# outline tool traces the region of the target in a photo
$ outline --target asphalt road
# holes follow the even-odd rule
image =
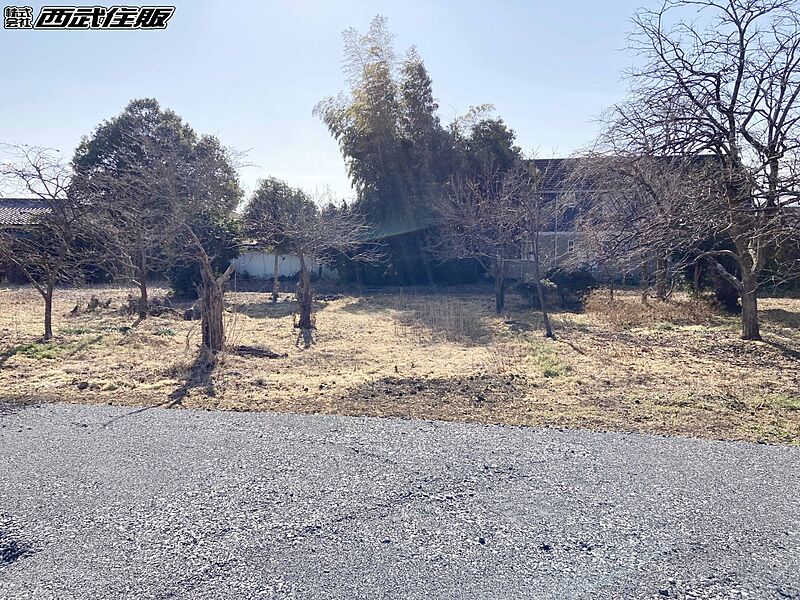
[[[46,405],[16,410],[0,407],[0,598],[107,598],[210,599],[291,597],[312,598],[800,598],[800,449],[635,435],[529,429],[403,420],[151,409],[133,414],[132,409]]]

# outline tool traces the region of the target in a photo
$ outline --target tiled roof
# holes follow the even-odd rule
[[[49,212],[49,207],[42,201],[37,199],[23,198],[0,198],[0,226],[20,226],[28,224],[34,217]]]

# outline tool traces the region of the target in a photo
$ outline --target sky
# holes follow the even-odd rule
[[[387,17],[399,57],[414,44],[428,68],[444,124],[474,106],[488,102],[515,132],[522,150],[541,156],[567,156],[589,143],[598,131],[597,118],[603,109],[623,99],[627,87],[622,73],[636,59],[625,49],[634,11],[652,0],[615,0],[421,1],[310,1],[211,2],[195,0],[175,3],[176,11],[165,31],[25,31],[0,29],[0,142],[29,144],[56,148],[69,159],[82,136],[90,134],[99,123],[119,113],[132,98],[153,97],[182,116],[197,132],[217,135],[224,145],[246,152],[249,165],[240,172],[244,190],[251,193],[260,177],[275,176],[313,193],[329,187],[338,197],[354,197],[337,144],[312,110],[317,102],[346,88],[342,71],[342,32],[350,26],[365,32],[376,13]],[[27,1],[37,15],[42,5]]]

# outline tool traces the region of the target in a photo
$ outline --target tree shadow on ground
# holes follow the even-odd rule
[[[515,333],[545,331],[540,311],[525,303],[508,300],[501,316],[495,313],[493,295],[484,293],[479,295],[472,291],[468,293],[459,293],[389,294],[361,297],[345,306],[340,310],[354,314],[379,315],[390,310],[395,312],[401,328],[422,339],[426,334],[469,345],[487,345],[495,341],[497,330],[490,323],[495,319],[502,319],[509,330]],[[547,311],[552,315],[563,313],[574,314],[572,310],[555,309]],[[573,330],[588,331],[586,326],[569,324],[568,328]]]
[[[165,407],[170,407],[180,404],[187,395],[191,389],[204,389],[207,396],[212,397],[216,395],[211,376],[216,365],[215,357],[209,356],[209,351],[205,348],[201,348],[194,362],[188,370],[183,384],[169,395],[169,400]]]
[[[388,298],[372,297],[358,297],[355,301],[347,304],[340,309],[344,312],[354,314],[374,314],[384,312],[392,306],[387,302]]]
[[[131,411],[113,418],[104,423],[101,427],[107,427],[121,419],[139,414],[154,408],[169,408],[180,405],[191,389],[203,388],[208,396],[212,397],[216,395],[211,376],[216,363],[211,360],[206,349],[201,348],[195,360],[189,369],[182,385],[169,394],[168,398],[162,402]]]
[[[298,312],[298,303],[294,300],[274,303],[270,302],[244,303],[235,303],[230,305],[232,311],[239,314],[243,314],[251,318],[263,318],[278,319],[288,317]],[[314,312],[323,310],[328,306],[327,302],[314,301]]]
[[[767,339],[763,339],[764,343],[774,348],[782,353],[785,357],[796,360],[800,360],[800,350],[794,349],[783,343],[772,340]]]
[[[763,321],[773,325],[778,325],[792,328],[800,330],[800,313],[786,310],[784,309],[761,309],[759,313]]]
[[[287,353],[277,353],[268,348],[258,346],[239,345],[230,349],[232,353],[242,356],[260,358],[276,359],[289,357]]]
[[[18,538],[10,529],[10,524],[0,524],[0,566],[6,566],[11,564],[22,558],[34,553],[35,551],[32,546]]]

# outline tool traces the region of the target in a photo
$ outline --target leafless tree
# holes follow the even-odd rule
[[[435,233],[429,240],[430,247],[442,260],[471,259],[478,261],[494,280],[495,312],[501,314],[505,306],[505,297],[508,274],[512,261],[519,260],[525,241],[525,213],[521,210],[515,194],[515,182],[513,178],[488,165],[479,175],[473,176],[458,175],[449,182],[449,193],[434,202],[434,209],[438,226]]]
[[[628,155],[621,148],[607,153],[589,153],[575,162],[567,186],[579,208],[576,226],[582,235],[582,243],[572,260],[586,264],[592,264],[604,271],[611,282],[619,275],[639,269],[642,275],[643,301],[647,301],[649,273],[653,270],[656,278],[656,297],[662,301],[669,298],[671,273],[697,259],[697,249],[720,229],[712,209],[719,196],[715,180],[716,167],[704,159],[694,160],[681,157],[655,157],[641,154]]]
[[[645,58],[645,65],[631,72],[632,97],[611,111],[607,150],[630,157],[699,159],[707,156],[718,185],[714,190],[690,190],[686,196],[705,197],[705,222],[699,226],[714,239],[731,244],[730,248],[720,245],[694,254],[697,259],[710,259],[718,273],[738,289],[742,300],[742,338],[760,339],[757,305],[758,288],[765,283],[766,266],[779,250],[797,242],[797,232],[791,213],[797,204],[800,121],[797,98],[800,93],[800,20],[794,0],[665,0],[657,9],[639,11],[634,20],[633,49]],[[727,270],[718,258],[729,257],[737,267]],[[674,232],[686,233],[691,228],[682,223]]]
[[[105,246],[118,263],[133,269],[141,285],[140,317],[147,300],[146,283],[149,270],[155,265],[165,266],[190,263],[199,264],[201,282],[197,290],[201,317],[202,345],[208,363],[213,364],[216,354],[223,349],[225,340],[223,325],[223,290],[234,269],[233,263],[221,274],[215,273],[210,241],[203,238],[204,225],[210,220],[226,215],[230,207],[238,201],[240,191],[230,173],[237,159],[213,137],[204,135],[188,155],[183,148],[161,144],[142,134],[132,133],[126,139],[127,149],[136,160],[123,161],[124,166],[106,174],[98,186],[105,193],[114,197],[100,214],[107,241]],[[155,205],[150,208],[143,208],[143,203]],[[141,210],[150,211],[143,218]]]
[[[25,145],[3,145],[0,149],[5,158],[0,162],[0,189],[21,193],[36,200],[41,206],[27,222],[14,227],[0,228],[0,257],[3,262],[14,265],[25,275],[44,301],[44,340],[52,339],[52,303],[56,284],[80,281],[82,276],[81,267],[89,258],[91,228],[87,216],[89,208],[68,195],[72,171],[55,150]]]
[[[536,287],[540,310],[542,314],[546,337],[555,339],[547,309],[542,279],[542,254],[540,240],[541,233],[551,228],[558,216],[558,203],[553,195],[545,192],[542,184],[551,178],[552,174],[547,172],[548,166],[538,170],[529,160],[519,164],[507,174],[512,200],[523,214],[523,235],[530,249],[534,283]]]
[[[435,252],[443,259],[473,259],[478,261],[494,279],[496,313],[501,314],[505,306],[505,293],[510,266],[521,259],[523,250],[529,247],[534,277],[547,336],[554,337],[546,308],[541,280],[541,252],[539,236],[553,221],[555,206],[552,197],[543,193],[540,187],[544,174],[537,171],[530,161],[522,161],[505,173],[488,166],[479,176],[454,178],[451,182],[448,195],[438,200],[434,206],[438,226],[429,243]]]
[[[271,247],[276,239],[282,240],[286,251],[297,256],[300,263],[298,287],[298,319],[295,326],[309,345],[311,338],[311,332],[315,327],[313,315],[313,291],[311,283],[311,269],[313,265],[320,267],[333,264],[338,257],[346,256],[348,260],[363,262],[378,262],[382,256],[376,243],[374,229],[359,212],[344,204],[336,204],[328,198],[313,200],[301,190],[295,190],[283,204],[280,211],[272,211],[268,203],[259,201],[259,197],[254,197],[245,209],[245,229],[265,247]]]
[[[139,287],[138,313],[141,320],[149,315],[149,283],[154,272],[164,271],[170,263],[165,249],[169,242],[177,237],[182,222],[178,204],[170,199],[180,194],[177,188],[178,163],[170,161],[176,153],[135,129],[131,128],[121,132],[122,143],[113,161],[109,161],[102,170],[80,170],[71,189],[72,194],[83,198],[94,206],[94,212],[104,234],[104,247],[108,267],[119,277]]]

